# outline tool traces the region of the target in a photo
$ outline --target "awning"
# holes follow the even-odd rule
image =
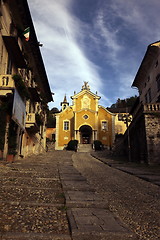
[[[23,55],[21,50],[15,37],[11,36],[2,36],[7,50],[13,62],[18,68],[26,68],[26,63]]]

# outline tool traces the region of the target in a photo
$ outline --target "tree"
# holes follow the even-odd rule
[[[118,98],[116,102],[117,103],[112,104],[111,107],[112,108],[121,108],[132,107],[134,104],[137,98],[136,94],[135,96],[130,97],[125,99],[122,99]]]
[[[55,107],[51,109],[50,112],[52,114],[59,113],[61,111],[57,110],[59,109]]]
[[[59,112],[58,108],[55,107],[53,108],[50,110],[49,110],[47,118],[47,128],[55,128],[56,126],[56,119],[55,114],[58,113],[59,113]]]

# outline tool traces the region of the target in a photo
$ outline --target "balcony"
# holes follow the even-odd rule
[[[0,96],[6,96],[7,94],[11,94],[13,89],[15,88],[14,79],[13,81],[12,75],[0,75]]]
[[[153,103],[149,104],[145,104],[144,107],[144,111],[145,113],[154,112],[160,112],[160,103]]]
[[[39,127],[37,123],[36,116],[36,114],[34,113],[28,113],[26,117],[26,125],[25,123],[26,130],[27,128],[30,132],[34,132],[34,133],[39,131],[40,128]]]

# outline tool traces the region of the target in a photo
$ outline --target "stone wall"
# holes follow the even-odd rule
[[[160,165],[160,113],[158,112],[155,112],[151,113],[145,114],[145,119],[146,137],[147,144],[148,158],[148,163],[151,164],[159,163]]]

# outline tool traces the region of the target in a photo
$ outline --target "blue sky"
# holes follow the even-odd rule
[[[67,99],[71,104],[70,96],[80,91],[84,81],[88,81],[92,92],[97,92],[101,99],[99,103],[105,107],[107,107],[116,102],[118,98],[123,99],[138,94],[137,90],[130,88],[146,51],[148,45],[156,41],[160,40],[160,27],[159,22],[160,0],[66,0],[45,0],[45,2],[41,0],[28,0],[29,5],[38,40],[43,44],[41,51],[51,89],[51,91],[55,93],[53,102],[49,104],[49,108],[56,107],[60,109],[60,102],[62,102],[66,93]]]

